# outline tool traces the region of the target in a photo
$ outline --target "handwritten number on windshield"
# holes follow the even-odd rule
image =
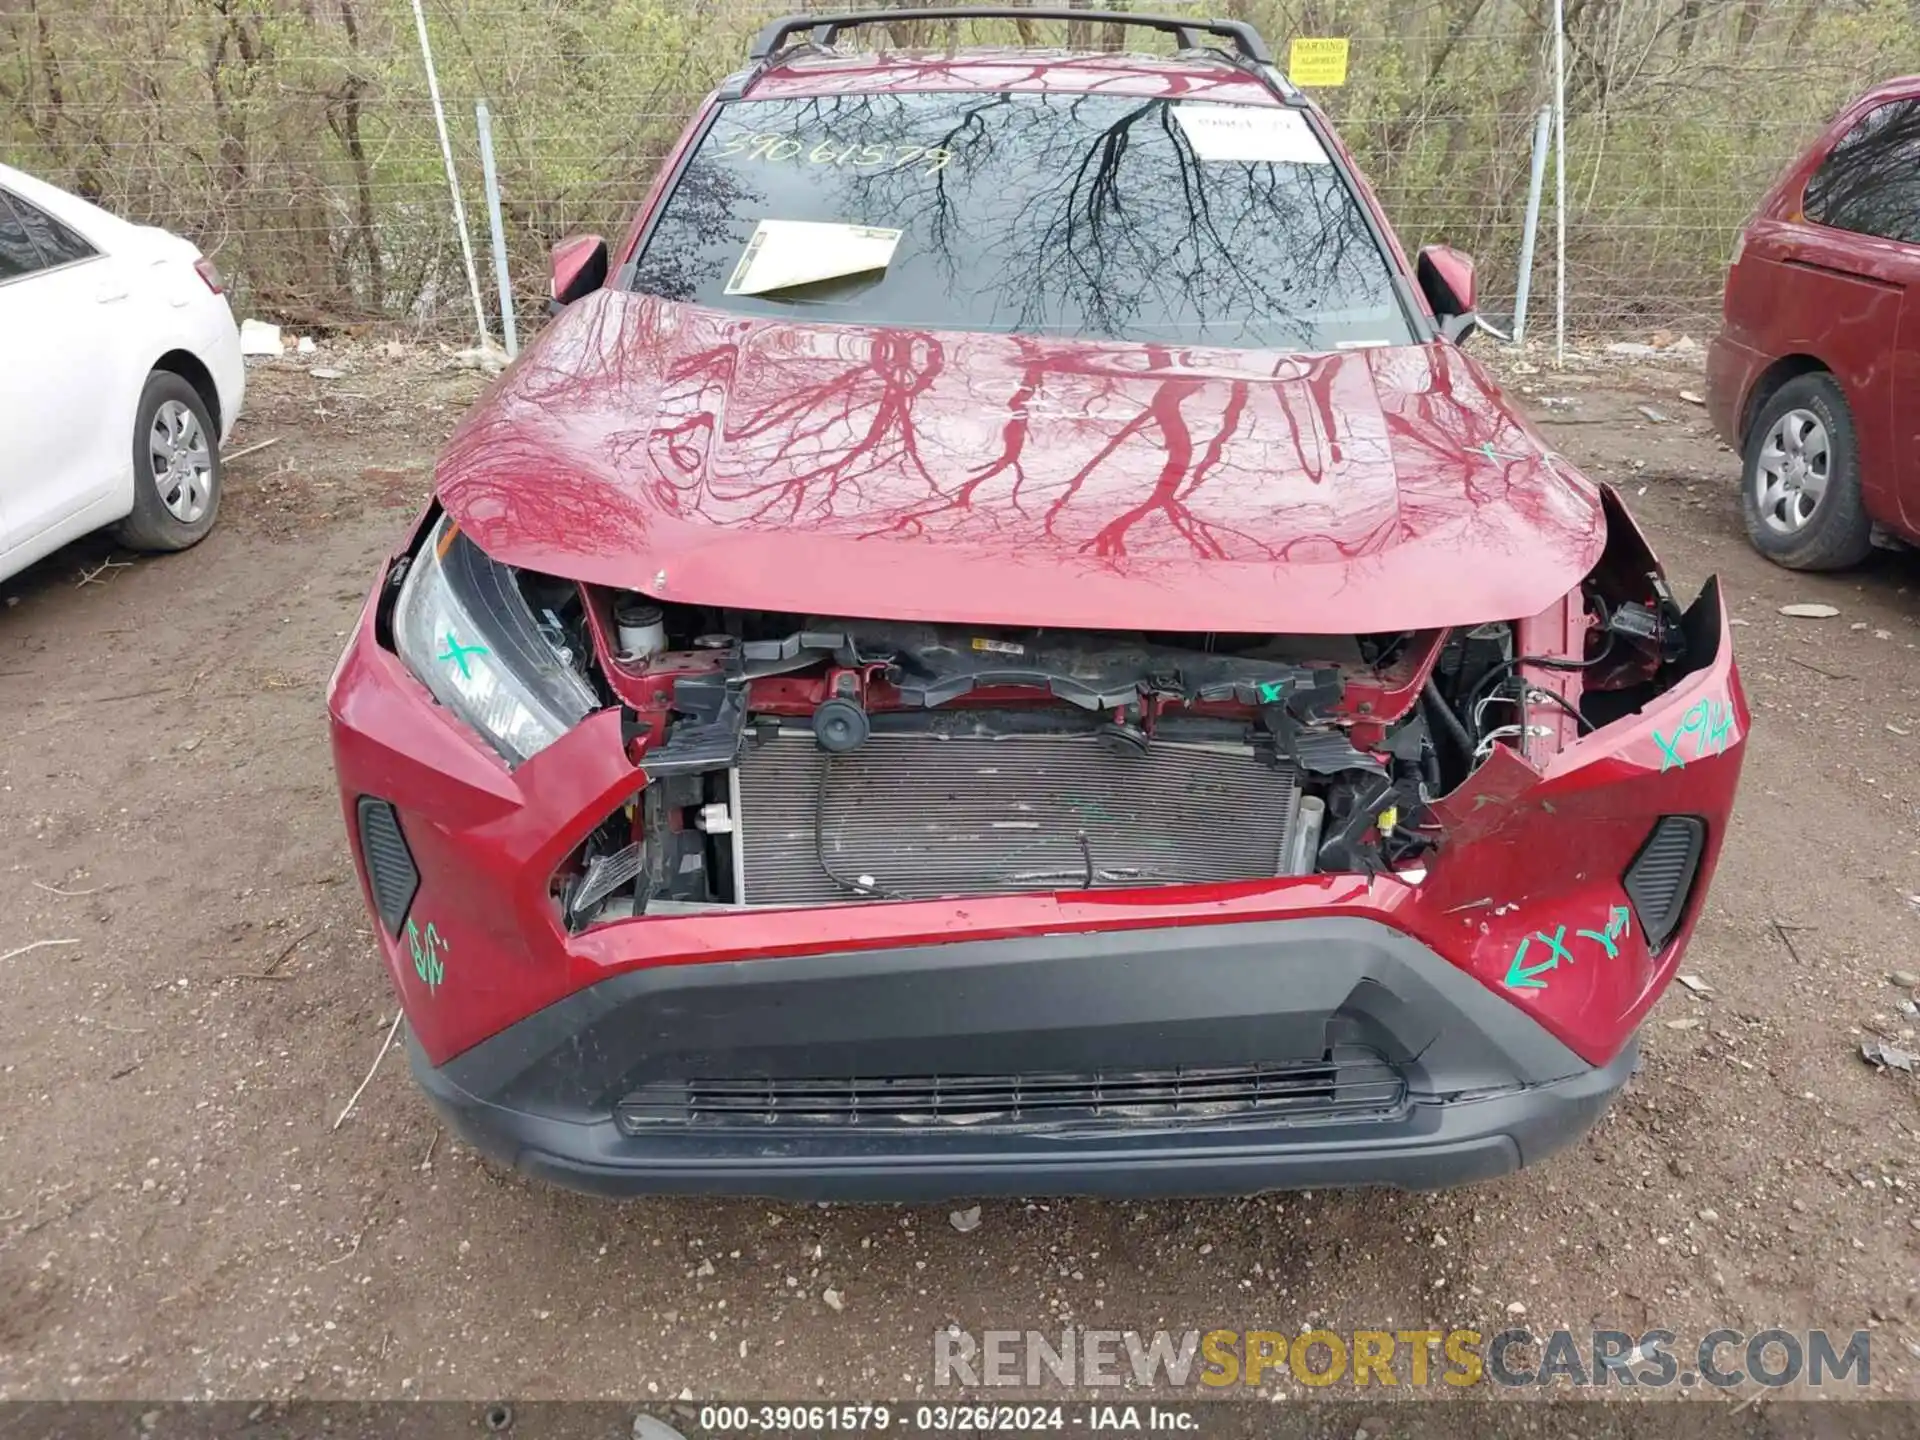
[[[727,138],[718,148],[722,156],[744,155],[752,159],[774,162],[801,161],[811,164],[901,170],[924,163],[926,175],[936,174],[947,167],[954,157],[949,149],[903,144],[892,145],[844,143],[829,138],[808,147],[800,139],[768,133],[744,133]]]

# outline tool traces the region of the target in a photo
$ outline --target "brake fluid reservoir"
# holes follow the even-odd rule
[[[662,609],[638,595],[629,594],[620,596],[614,603],[613,612],[620,655],[624,659],[646,659],[666,649],[666,635]]]

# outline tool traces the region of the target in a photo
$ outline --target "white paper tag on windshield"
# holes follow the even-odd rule
[[[1328,164],[1328,155],[1300,112],[1287,108],[1188,102],[1173,105],[1173,112],[1197,158],[1206,162]]]
[[[903,232],[899,229],[804,221],[761,220],[725,288],[727,295],[754,295],[886,269]]]

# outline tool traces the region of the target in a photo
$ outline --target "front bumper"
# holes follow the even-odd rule
[[[328,690],[334,758],[350,834],[363,796],[391,807],[414,872],[389,923],[378,920],[361,845],[354,852],[383,958],[406,1013],[420,1083],[480,1149],[565,1184],[612,1193],[719,1190],[791,1195],[899,1197],[998,1192],[1195,1193],[1351,1183],[1425,1187],[1497,1175],[1549,1153],[1588,1126],[1632,1070],[1633,1035],[1680,965],[1728,826],[1749,722],[1716,585],[1687,612],[1695,669],[1633,713],[1563,747],[1539,770],[1503,751],[1438,805],[1447,839],[1421,872],[1324,874],[1137,890],[1105,889],[646,916],[567,932],[553,895],[554,873],[599,821],[648,782],[626,753],[618,710],[601,710],[513,771],[438,704],[379,639],[376,589]],[[615,1109],[635,1087],[714,1080],[868,1085],[897,1078],[1068,1075],[1097,1089],[1108,1074],[1314,1063],[1345,1043],[1366,1046],[1403,1079],[1403,1105],[1385,1120],[1336,1109],[1310,1119],[1249,1109],[1209,1124],[1163,1110],[1054,1125],[844,1124],[832,1131],[784,1124],[623,1128]],[[1700,834],[1676,929],[1650,931],[1625,883],[1658,827],[1679,818]]]
[[[441,1113],[479,1150],[545,1180],[598,1194],[737,1193],[814,1200],[918,1200],[1010,1194],[1195,1195],[1359,1184],[1425,1189],[1493,1178],[1555,1152],[1585,1132],[1633,1072],[1631,1044],[1605,1066],[1589,1066],[1522,1012],[1417,942],[1377,922],[1338,918],[991,941],[630,970],[567,997],[436,1068],[414,1043],[414,1073]],[[1331,1053],[1371,1056],[1401,1084],[1347,1104],[1334,1084],[1310,1104],[1218,1106],[1204,1097],[1049,1119],[1044,1112],[941,1115],[932,1103],[907,1114],[839,1107],[830,1122],[792,1097],[819,1096],[828,1076],[1124,1077],[1145,1072],[1218,1074],[1232,1066],[1315,1066]],[[760,1084],[766,1103],[753,1114],[660,1110],[638,1125],[615,1118],[622,1097],[750,1076]]]

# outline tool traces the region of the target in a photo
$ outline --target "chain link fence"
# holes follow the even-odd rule
[[[0,0],[0,158],[130,216],[193,236],[230,274],[242,310],[316,329],[390,319],[455,332],[472,318],[411,8],[404,0]],[[1711,327],[1732,237],[1769,181],[1836,109],[1868,82],[1920,66],[1920,0],[1568,0],[1568,326],[1575,335],[1618,335]],[[752,32],[795,0],[429,0],[426,13],[477,252],[487,244],[473,102],[491,107],[518,308],[529,320],[541,313],[547,247],[571,232],[623,233],[692,108],[720,77],[741,67]],[[1141,0],[1142,8],[1224,14],[1257,24],[1283,60],[1293,36],[1350,38],[1349,82],[1315,92],[1366,170],[1408,247],[1443,239],[1478,255],[1492,312],[1515,292],[1535,117],[1550,93],[1550,0]],[[923,21],[904,8],[900,24],[844,43],[1115,45],[1119,35],[1102,26]],[[1553,195],[1550,175],[1535,282],[1534,327],[1551,322]],[[1126,48],[1153,45],[1128,30]]]

